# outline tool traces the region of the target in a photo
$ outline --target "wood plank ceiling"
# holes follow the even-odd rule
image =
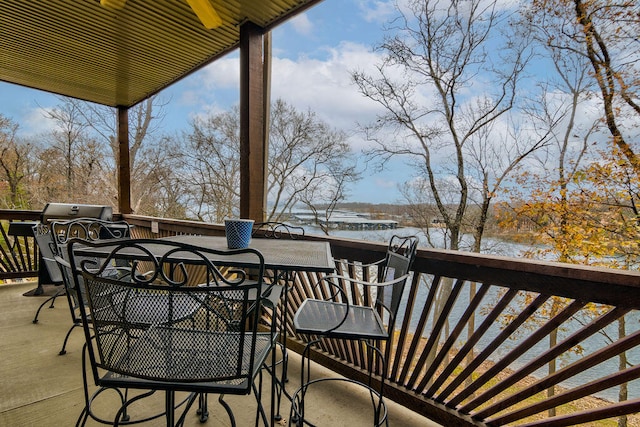
[[[222,20],[222,25],[211,30],[205,27],[185,0],[128,0],[122,9],[111,9],[101,6],[99,0],[0,0],[0,80],[114,107],[130,107],[163,89],[178,80],[238,47],[241,23],[252,22],[266,31],[322,0],[209,0]]]

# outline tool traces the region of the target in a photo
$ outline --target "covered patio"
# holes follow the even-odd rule
[[[393,358],[385,395],[400,406],[392,414],[391,426],[424,425],[423,416],[444,426],[524,426],[615,425],[619,416],[628,416],[628,425],[640,425],[635,414],[640,411],[639,366],[640,342],[640,273],[421,248],[413,268],[393,345],[386,349]],[[128,126],[127,110],[141,101],[232,50],[240,48],[241,100],[241,216],[261,221],[265,213],[266,124],[269,80],[269,29],[322,1],[316,0],[205,0],[219,16],[221,22],[208,30],[186,0],[129,0],[117,9],[104,8],[98,1],[49,0],[45,1],[7,0],[0,2],[0,80],[114,107],[118,110],[119,176],[118,216],[134,225],[137,237],[160,237],[179,234],[222,235],[225,231],[221,225],[138,216],[131,213]],[[80,374],[81,334],[74,335],[69,355],[56,356],[70,321],[64,300],[45,312],[40,325],[30,323],[40,299],[21,297],[34,283],[3,285],[0,290],[3,360],[0,370],[4,406],[0,411],[0,425],[69,424],[79,412],[82,402]],[[360,380],[366,376],[367,362],[360,349],[337,340],[326,340],[313,354],[314,361],[339,375]],[[354,277],[372,272],[348,267],[378,260],[386,245],[320,236],[304,237],[329,241],[338,272]],[[17,249],[6,253],[7,267],[0,279],[35,278],[39,267],[33,240],[17,240],[2,233],[0,245]],[[295,334],[290,321],[294,311],[310,295],[309,285],[318,277],[298,273],[288,309],[288,348],[300,352],[304,338]],[[344,398],[329,395],[325,425],[356,425],[341,416],[340,404],[353,414],[351,394]],[[0,211],[0,221],[16,222],[38,220],[39,211]],[[353,298],[360,298],[359,289],[346,289]]]

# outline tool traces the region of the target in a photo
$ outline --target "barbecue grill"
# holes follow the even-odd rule
[[[112,220],[112,206],[76,204],[56,203],[48,203],[43,210],[41,216],[41,222],[47,224],[52,221],[58,219],[91,218],[106,220]]]

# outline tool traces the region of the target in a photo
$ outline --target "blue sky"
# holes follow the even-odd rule
[[[356,132],[356,122],[365,123],[375,118],[375,104],[361,96],[350,81],[350,71],[373,65],[378,57],[372,53],[372,46],[382,39],[382,28],[393,12],[393,2],[380,0],[326,0],[275,29],[273,35],[272,99],[281,98],[303,111],[310,109],[333,127],[344,130],[350,135],[350,143],[357,152],[365,143]],[[237,53],[232,53],[165,90],[160,95],[168,101],[163,130],[169,133],[184,129],[195,115],[225,110],[238,102],[239,71]],[[42,117],[42,109],[51,108],[59,103],[56,97],[43,92],[0,82],[0,113],[19,123],[22,135],[29,136],[44,131],[49,124]],[[411,178],[402,171],[402,165],[399,161],[388,165],[384,172],[375,172],[371,166],[363,173],[363,179],[350,190],[349,200],[376,203],[394,203],[400,200],[397,185]]]

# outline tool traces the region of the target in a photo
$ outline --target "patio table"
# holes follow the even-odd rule
[[[260,251],[264,258],[266,269],[290,272],[304,271],[309,272],[334,273],[335,267],[329,242],[316,241],[258,238],[252,238],[249,247]],[[206,236],[178,235],[159,239],[190,244],[210,249],[227,250],[227,242],[225,236]],[[241,267],[252,267],[251,262],[247,263],[240,255],[224,261],[230,261]]]
[[[299,271],[325,273],[334,273],[335,267],[329,243],[320,241],[310,241],[258,238],[253,238],[248,246],[259,251],[263,254],[265,268],[288,272],[295,272]],[[233,251],[227,248],[226,238],[222,236],[204,236],[180,235],[157,239],[167,241],[184,243],[209,249],[213,249],[221,251]],[[227,256],[219,260],[211,257],[211,262],[222,261],[227,265],[248,268],[255,267],[255,261],[242,254]],[[76,246],[74,252],[82,256],[108,256],[112,246],[104,246],[96,248],[85,248],[81,246]],[[146,247],[153,251],[154,255],[161,257],[166,249],[164,245],[156,245],[151,244]],[[126,251],[120,250],[118,256],[126,256]],[[187,262],[190,260],[186,258],[181,260]]]

